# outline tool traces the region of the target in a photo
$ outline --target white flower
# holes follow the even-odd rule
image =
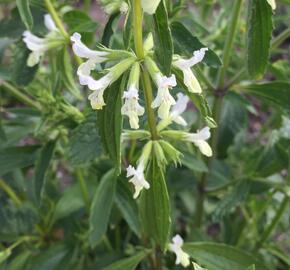
[[[185,135],[185,140],[189,141],[193,143],[198,147],[202,154],[209,157],[212,156],[212,150],[209,144],[206,142],[210,137],[211,136],[209,127],[204,127],[204,128],[196,133],[189,133]]]
[[[162,119],[167,119],[169,116],[170,107],[176,103],[174,99],[169,92],[169,88],[175,87],[176,85],[176,79],[174,74],[170,77],[163,76],[159,73],[155,75],[155,80],[157,84],[158,88],[158,90],[157,95],[155,99],[152,103],[152,108],[156,108],[159,107],[158,112],[159,117]]]
[[[46,14],[45,16],[44,14],[44,23],[46,27],[49,31],[59,31],[54,22],[50,14]]]
[[[86,83],[90,89],[94,91],[89,95],[88,99],[90,100],[91,106],[93,109],[97,110],[102,109],[102,107],[106,105],[104,101],[103,95],[106,88],[112,83],[113,79],[113,75],[109,72],[109,73],[102,77],[101,79],[97,80],[93,79],[92,77],[88,76]]]
[[[180,235],[177,234],[177,235],[172,238],[172,243],[169,244],[169,249],[173,252],[174,252],[176,256],[176,260],[175,263],[176,265],[180,264],[184,267],[188,267],[190,264],[190,257],[187,253],[182,250],[183,240]]]
[[[25,31],[23,34],[23,41],[31,52],[29,56],[27,61],[27,65],[31,67],[39,63],[40,59],[44,54],[47,51],[52,48],[57,47],[62,44],[63,44],[64,40],[60,34],[51,17],[48,13],[44,17],[45,26],[50,32],[43,38],[38,37],[30,32],[31,31]]]
[[[145,12],[152,15],[153,14],[154,14],[161,0],[141,0],[142,7],[144,11]]]
[[[106,59],[107,52],[91,50],[86,45],[82,43],[81,39],[81,35],[79,33],[75,33],[71,36],[71,40],[73,44],[72,47],[74,53],[79,57],[89,59],[96,64],[97,63],[101,63],[105,61]]]
[[[129,90],[124,92],[123,98],[125,99],[125,102],[121,109],[121,113],[128,116],[129,118],[131,128],[136,129],[140,128],[139,127],[139,120],[138,116],[142,116],[143,115],[145,111],[143,107],[139,105],[138,101],[139,99],[138,89],[133,85],[129,88]]]
[[[144,171],[144,167],[143,162],[140,162],[136,170],[131,164],[127,169],[127,177],[133,177],[128,181],[133,184],[135,189],[135,194],[134,192],[133,198],[136,199],[139,195],[141,191],[143,188],[148,189],[150,188],[150,184],[145,180]]]
[[[276,1],[274,0],[267,0],[268,4],[270,5],[273,10],[277,9],[276,8]]]
[[[181,93],[178,93],[177,95],[177,99],[176,103],[172,108],[170,113],[170,117],[172,121],[176,123],[181,125],[186,126],[187,124],[183,117],[179,116],[186,110],[187,106],[187,104],[189,100],[189,98]]]
[[[174,62],[173,64],[179,69],[183,72],[184,79],[184,83],[188,88],[189,91],[193,93],[201,93],[202,91],[201,87],[199,83],[191,69],[193,66],[202,61],[208,48],[201,48],[200,50],[194,51],[193,56],[192,58],[188,59],[183,59],[181,58],[175,61]]]

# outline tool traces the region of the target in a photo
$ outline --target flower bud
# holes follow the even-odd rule
[[[184,140],[185,137],[187,133],[182,131],[172,130],[165,130],[160,133],[161,137],[165,137],[170,139],[179,140]]]
[[[166,163],[168,163],[164,153],[163,149],[159,143],[159,141],[154,141],[153,144],[154,151],[156,160],[157,160],[158,166],[162,168],[168,164]]]
[[[133,131],[129,130],[125,130],[124,134],[123,132],[122,135],[122,139],[125,140],[129,140],[146,139],[150,138],[150,132],[149,132],[145,130],[139,130]]]
[[[163,140],[159,140],[159,143],[163,149],[165,153],[168,160],[172,160],[174,163],[176,167],[177,165],[177,163],[181,164],[181,159],[182,153],[180,152],[176,149],[169,143],[168,142]]]

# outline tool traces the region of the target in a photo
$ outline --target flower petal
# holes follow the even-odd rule
[[[142,3],[142,7],[144,11],[145,12],[152,15],[153,14],[154,14],[161,0],[142,0],[141,3]]]

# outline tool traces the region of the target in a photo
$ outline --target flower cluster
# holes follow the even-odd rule
[[[98,50],[90,50],[81,40],[81,35],[78,33],[74,33],[71,38],[73,52],[78,56],[87,60],[78,67],[77,74],[81,85],[86,86],[92,91],[88,98],[93,109],[100,110],[106,105],[103,96],[106,89],[114,82],[120,78],[125,72],[129,72],[129,77],[126,90],[123,95],[124,103],[121,109],[121,113],[129,119],[130,127],[135,130],[139,129],[139,117],[145,113],[145,109],[139,104],[139,86],[141,67],[147,69],[157,89],[157,93],[151,105],[152,109],[157,109],[160,120],[157,128],[161,136],[175,138],[177,134],[179,139],[193,143],[205,156],[212,156],[212,151],[209,145],[206,141],[210,138],[210,129],[206,127],[196,133],[190,133],[179,131],[175,131],[174,136],[170,136],[170,131],[162,131],[172,123],[176,123],[185,127],[187,123],[181,115],[186,109],[189,98],[181,93],[177,93],[177,100],[172,96],[171,91],[177,84],[176,78],[174,74],[168,77],[163,74],[151,56],[153,47],[153,39],[151,33],[144,43],[145,58],[141,63],[133,52],[121,50],[113,50],[103,47],[99,47]],[[192,57],[188,59],[183,58],[178,55],[174,55],[173,62],[173,67],[182,72],[184,84],[190,93],[198,94],[202,94],[202,89],[191,68],[198,63],[202,61],[208,48],[202,48],[194,52]],[[131,164],[127,169],[127,177],[132,177],[130,181],[135,186],[135,191],[134,198],[137,198],[143,188],[148,189],[151,185],[145,180],[144,173],[147,159],[150,153],[145,151],[147,154],[141,157],[136,169]],[[174,162],[179,161],[180,153],[167,142],[160,140],[160,144],[155,143],[153,148],[157,155],[161,164],[166,165],[166,159],[163,153],[168,153]],[[106,63],[109,67],[103,72],[105,73],[100,79],[95,79],[91,72],[96,69],[97,64]]]
[[[31,67],[34,66],[39,63],[40,59],[44,54],[48,50],[62,46],[65,44],[65,40],[49,14],[45,14],[47,15],[44,15],[44,23],[46,27],[49,31],[47,35],[43,38],[41,38],[33,34],[29,31],[25,31],[23,34],[23,41],[31,52],[29,56],[27,61],[27,65]]]

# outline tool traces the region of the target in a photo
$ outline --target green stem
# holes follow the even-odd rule
[[[83,171],[81,168],[77,168],[79,169],[76,169],[76,175],[79,182],[83,198],[88,212],[89,212],[90,208],[90,199],[89,194],[86,183],[84,178]]]
[[[153,101],[152,87],[149,74],[147,70],[145,69],[144,69],[141,76],[142,76],[142,80],[145,97],[146,109],[148,119],[148,123],[152,139],[153,140],[157,140],[158,138],[157,130],[156,126],[156,122],[154,112],[152,108],[151,109],[151,105]]]
[[[40,104],[33,100],[29,97],[24,94],[19,90],[11,84],[7,82],[3,81],[5,82],[2,82],[2,86],[20,101],[27,105],[32,107],[38,110],[41,110],[41,108]]]
[[[50,0],[45,0],[45,4],[48,11],[52,17],[56,25],[62,34],[66,39],[69,39],[69,36],[65,29],[63,24],[56,11],[53,5]]]
[[[262,235],[256,246],[256,249],[258,249],[263,246],[263,245],[265,242],[270,236],[272,232],[280,220],[288,205],[289,199],[287,195],[286,194],[277,212],[270,225],[266,229]]]
[[[216,121],[218,125],[222,109],[223,99],[224,94],[223,90],[226,71],[229,63],[230,57],[231,52],[238,23],[241,6],[243,0],[236,0],[233,8],[233,12],[231,18],[223,53],[223,65],[219,73],[218,80],[217,88],[215,91],[216,93],[214,101],[213,110],[213,117]],[[196,199],[196,203],[195,224],[197,228],[201,227],[204,214],[204,203],[206,195],[206,191],[207,179],[209,173],[203,173],[199,182],[198,187],[198,193]],[[211,141],[211,146],[213,150],[214,156],[211,158],[206,158],[206,162],[210,173],[211,167],[213,159],[215,156],[218,136],[217,129],[213,129]]]
[[[238,24],[241,7],[242,1],[244,0],[236,0],[234,4],[233,11],[230,22],[229,21],[229,26],[227,35],[223,52],[223,56],[222,60],[223,64],[222,68],[220,70],[218,78],[218,88],[223,88],[224,84],[225,76],[228,66],[231,54],[237,26]]]
[[[16,206],[20,207],[22,203],[18,196],[16,194],[11,188],[10,186],[5,183],[6,182],[1,179],[0,180],[0,188],[4,190],[12,201],[14,202]]]
[[[285,30],[274,39],[273,40],[271,44],[271,50],[275,49],[281,45],[290,35],[290,28],[288,28]]]
[[[152,139],[154,140],[158,139],[158,137],[154,112],[151,106],[153,99],[152,87],[150,77],[148,72],[144,66],[142,72],[141,77],[143,85],[143,88],[145,96],[146,109],[148,120],[149,127]],[[142,33],[142,24],[143,16],[141,4],[141,0],[133,0],[133,11],[134,35],[135,49],[137,57],[142,61],[144,58],[143,40]]]
[[[142,28],[143,16],[141,4],[141,1],[139,0],[133,0],[133,20],[134,38],[135,48],[137,56],[139,59],[143,59],[144,58],[143,41],[143,32]]]

